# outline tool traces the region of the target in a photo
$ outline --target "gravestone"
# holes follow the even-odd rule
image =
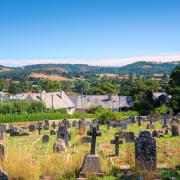
[[[57,139],[63,139],[65,142],[66,146],[69,146],[69,143],[71,136],[69,129],[68,130],[64,124],[61,124],[61,126],[59,126],[59,128],[57,132]]]
[[[162,131],[153,130],[152,135],[152,137],[164,137],[164,132]]]
[[[44,130],[49,130],[49,121],[47,120],[45,120]]]
[[[172,108],[169,108],[169,116],[172,118],[174,116],[174,112]]]
[[[123,131],[118,131],[120,132],[115,133],[115,135],[118,135],[120,139],[126,138],[125,137],[125,133],[127,132]]]
[[[62,139],[58,139],[58,141],[57,139],[53,145],[53,151],[54,153],[58,153],[67,152],[66,146],[64,140]]]
[[[70,122],[66,119],[63,120],[64,125],[67,129],[70,128],[71,128]]]
[[[56,123],[54,120],[51,125],[53,129],[56,129],[57,124]]]
[[[101,135],[101,134],[98,130],[97,132],[97,127],[95,126],[94,125],[90,132],[89,130],[87,134],[90,136],[92,136],[91,147],[90,154],[85,156],[82,167],[81,167],[79,175],[80,177],[84,177],[90,175],[103,176],[102,169],[101,171],[100,159],[98,155],[95,155],[96,138],[96,137]]]
[[[127,124],[128,126],[127,122],[120,122],[120,127],[123,129],[127,129]]]
[[[135,116],[131,116],[130,119],[131,123],[133,123],[133,125],[136,121]]]
[[[167,114],[165,113],[164,112],[162,124],[162,128],[166,128],[167,126]]]
[[[5,149],[3,144],[0,144],[0,157],[1,163],[3,161],[5,154]]]
[[[47,135],[43,135],[42,138],[42,143],[48,143],[49,141],[49,136]]]
[[[56,133],[55,129],[51,129],[50,131],[50,135],[56,135]]]
[[[114,140],[111,140],[111,144],[115,144],[115,156],[119,156],[119,144],[123,144],[123,140],[120,140],[119,135],[115,135],[115,136]]]
[[[29,127],[29,132],[34,132],[35,130],[35,125],[34,124],[30,124]]]
[[[171,132],[172,136],[180,136],[180,120],[176,118],[172,118],[170,125],[171,123]]]
[[[157,166],[157,158],[156,145],[156,141],[153,137],[152,139],[150,132],[146,130],[144,130],[140,132],[139,136],[135,141],[135,163],[137,168],[141,170],[155,170]]]
[[[151,123],[147,124],[147,125],[146,129],[155,129],[155,125],[153,123],[153,115],[151,111],[149,115],[148,114],[148,118],[150,122]]]
[[[6,173],[1,171],[0,172],[0,180],[8,180],[8,177]]]
[[[73,121],[72,123],[72,127],[76,127],[77,129],[78,122],[77,121]]]
[[[42,122],[40,121],[38,121],[37,125],[37,129],[39,133],[39,135],[40,135],[42,128]]]
[[[85,133],[86,128],[85,121],[86,120],[82,119],[78,121],[80,122],[79,123],[78,126],[79,124],[78,130],[78,134],[82,134],[81,135]]]
[[[0,140],[3,140],[4,139],[3,132],[4,130],[2,125],[0,123]]]
[[[138,126],[141,126],[141,117],[139,115],[137,119],[138,123]]]
[[[126,132],[125,135],[125,139],[126,143],[129,143],[134,142],[135,139],[134,132]]]
[[[10,136],[19,136],[18,128],[13,126],[10,126],[9,129]]]

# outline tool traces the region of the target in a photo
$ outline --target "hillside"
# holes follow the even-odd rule
[[[61,76],[62,80],[64,77],[65,79],[74,78],[78,78],[78,76],[88,74],[93,74],[91,75],[100,74],[129,74],[127,75],[133,74],[145,76],[145,77],[154,74],[170,74],[174,68],[180,64],[179,62],[172,62],[158,63],[152,62],[140,61],[125,66],[119,67],[112,67],[96,66],[92,66],[85,64],[46,64],[30,65],[22,67],[16,68],[9,68],[1,66],[0,67],[0,78],[5,78],[12,79],[16,80],[22,78],[23,74],[29,77],[31,77],[33,73],[53,75],[56,75]]]

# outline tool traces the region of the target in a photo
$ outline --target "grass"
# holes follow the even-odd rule
[[[10,179],[16,179],[39,180],[40,177],[52,177],[56,180],[67,179],[75,179],[78,171],[82,164],[83,160],[85,154],[89,153],[90,148],[90,144],[80,144],[80,139],[83,135],[78,135],[76,129],[72,127],[72,138],[70,144],[67,154],[54,154],[52,148],[54,143],[56,139],[56,136],[50,136],[50,141],[46,144],[42,144],[41,139],[44,134],[49,134],[49,131],[43,130],[41,135],[39,137],[38,132],[31,133],[29,137],[10,137],[6,133],[4,143],[6,151],[5,158],[2,165],[3,170],[7,172]],[[173,170],[166,170],[158,171],[158,173],[165,177],[173,176],[178,177],[174,170],[176,165],[180,164],[180,137],[172,137],[169,135],[167,135],[163,138],[157,138],[157,143],[158,163],[167,163]],[[117,162],[114,168],[117,168],[117,175],[122,173],[119,169],[119,165],[128,164],[134,167],[134,143],[125,143],[120,146],[120,164]],[[106,156],[110,155],[114,153],[114,145],[110,145],[110,140],[114,138],[114,133],[122,129],[120,128],[110,128],[109,132],[106,127],[106,126],[100,126],[100,131],[102,132],[102,136],[97,138],[97,144],[107,144],[108,149],[104,145],[103,151]],[[93,177],[89,177],[89,179],[114,180],[118,178],[114,176],[115,172],[112,173],[112,165],[109,160],[102,155],[100,148],[99,149],[97,145],[96,152],[100,155],[101,165],[105,176],[102,178]],[[129,125],[127,131],[134,131],[137,137],[140,129],[145,129],[147,123],[143,123],[141,127],[134,125]],[[74,144],[77,151],[77,154],[72,154],[73,149]],[[156,123],[157,130],[161,128],[160,123]]]

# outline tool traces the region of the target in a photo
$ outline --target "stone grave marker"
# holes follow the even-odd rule
[[[3,140],[4,138],[3,134],[4,130],[3,131],[3,127],[0,123],[0,140]]]
[[[78,123],[77,121],[73,121],[72,123],[72,127],[76,127],[77,129]]]
[[[92,137],[88,136],[83,136],[80,140],[81,143],[91,143],[92,139]]]
[[[118,135],[120,139],[126,138],[125,137],[125,133],[127,132],[123,131],[118,131],[120,132],[115,133],[115,135]]]
[[[127,122],[120,122],[120,127],[123,129],[127,129],[127,124],[128,126]]]
[[[71,136],[69,129],[68,130],[64,124],[61,124],[61,126],[59,126],[59,128],[57,132],[57,139],[63,139],[65,142],[66,146],[70,145],[69,144],[69,143]]]
[[[35,130],[36,129],[34,124],[30,124],[29,127],[29,132],[34,132]]]
[[[85,121],[86,120],[83,119],[79,120],[79,122],[78,126],[79,124],[78,130],[78,134],[84,134],[84,133],[86,129]]]
[[[135,116],[131,116],[130,119],[131,123],[133,123],[133,125],[136,121],[136,120]]]
[[[56,135],[56,133],[55,129],[51,129],[50,131],[50,135]]]
[[[138,123],[138,126],[141,126],[141,117],[139,115],[137,119]]]
[[[10,126],[9,129],[10,136],[19,136],[18,128],[14,126]]]
[[[152,135],[152,137],[164,137],[164,132],[162,131],[157,130],[153,130]]]
[[[44,130],[49,130],[49,122],[50,121],[46,120],[45,119]]]
[[[40,135],[42,128],[42,122],[40,121],[38,121],[37,125],[37,129],[39,133],[39,135]]]
[[[57,139],[53,145],[53,152],[56,153],[60,153],[65,152],[66,153],[67,152],[66,145],[63,139],[58,139],[58,141]]]
[[[49,136],[47,135],[43,135],[42,138],[42,143],[48,143],[49,141]]]
[[[170,125],[171,123],[171,132],[172,136],[180,136],[180,120],[176,118],[172,118]]]
[[[148,116],[149,122],[151,123],[147,124],[146,130],[147,129],[155,129],[155,125],[153,123],[153,116],[152,111]]]
[[[110,128],[110,122],[108,120],[107,125],[107,130],[111,129]]]
[[[120,140],[119,136],[120,135],[116,134],[114,140],[111,140],[111,144],[115,144],[115,156],[119,156],[119,144],[123,144],[123,140]]]
[[[0,180],[8,180],[8,175],[4,172],[0,171]]]
[[[101,135],[101,134],[98,130],[97,132],[97,128],[98,127],[94,126],[93,127],[90,131],[89,130],[87,134],[90,136],[92,136],[91,147],[90,154],[85,156],[83,163],[83,164],[80,170],[79,177],[86,177],[84,176],[90,175],[103,176],[103,174],[101,169],[100,160],[99,156],[95,154],[96,138],[96,137]]]
[[[125,135],[125,139],[126,143],[129,143],[134,142],[135,139],[134,132],[126,132]]]
[[[52,128],[55,129],[56,129],[57,124],[56,123],[54,120],[51,125]]]
[[[139,136],[135,141],[135,163],[137,168],[141,170],[155,170],[157,166],[157,158],[156,145],[156,141],[153,137],[152,139],[150,132],[146,130],[144,130],[140,132]]]

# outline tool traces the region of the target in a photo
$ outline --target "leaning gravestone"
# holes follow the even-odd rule
[[[49,136],[48,135],[44,135],[43,137],[42,135],[42,143],[48,143],[49,141]]]
[[[98,130],[97,132],[97,127],[95,126],[94,125],[90,132],[89,130],[87,134],[92,137],[91,147],[90,154],[85,156],[82,167],[81,167],[79,176],[82,177],[84,177],[90,175],[103,176],[102,170],[101,169],[100,160],[99,156],[95,154],[96,138],[96,137],[101,135],[101,134]]]
[[[156,164],[157,162],[156,144],[156,141],[153,137],[152,139],[150,132],[146,130],[144,130],[140,132],[139,136],[135,141],[135,163],[137,168],[141,170],[155,170],[157,166]]]
[[[0,180],[8,180],[8,178],[7,174],[1,171],[0,172]]]
[[[35,126],[36,125],[32,124],[30,125],[29,126],[29,132],[34,132],[35,130]]]
[[[53,151],[54,153],[58,153],[67,152],[66,146],[64,140],[63,139],[60,139],[56,140],[53,146]]]
[[[125,139],[126,143],[129,143],[134,142],[135,139],[134,132],[126,132],[125,135]]]

